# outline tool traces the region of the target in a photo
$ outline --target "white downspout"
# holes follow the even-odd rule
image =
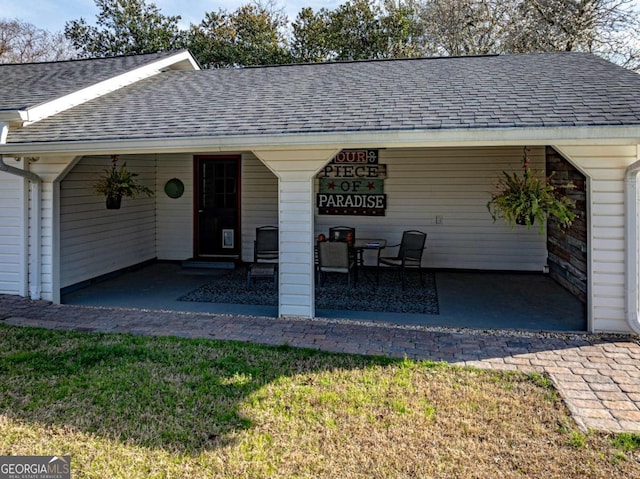
[[[628,167],[625,173],[625,179],[626,253],[626,267],[627,274],[626,283],[627,287],[626,302],[626,307],[627,321],[634,332],[640,334],[640,235],[638,229],[640,226],[639,216],[638,177],[640,173],[640,161],[637,161]]]
[[[41,299],[41,255],[42,251],[41,244],[41,187],[42,181],[41,177],[30,171],[24,170],[10,166],[4,163],[3,157],[0,153],[0,171],[15,175],[29,180],[31,185],[30,189],[31,203],[33,213],[29,225],[28,231],[32,232],[33,244],[33,253],[35,257],[33,263],[32,275],[35,280],[29,282],[29,294],[32,299]],[[9,127],[8,123],[0,123],[0,144],[6,144]],[[29,218],[29,210],[25,214],[27,221]],[[25,240],[28,245],[29,237],[28,232]],[[29,263],[29,258],[27,257],[25,262]]]

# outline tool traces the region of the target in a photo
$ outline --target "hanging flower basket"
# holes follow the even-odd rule
[[[575,207],[575,202],[562,193],[558,188],[565,190],[576,188],[571,182],[556,187],[550,182],[553,174],[547,177],[542,177],[530,169],[525,146],[523,158],[523,172],[510,174],[503,171],[496,184],[496,191],[486,205],[494,221],[500,218],[510,224],[512,228],[516,225],[524,225],[529,229],[537,222],[539,226],[539,233],[543,234],[548,217],[555,220],[561,228],[568,228],[574,220],[575,216],[571,209]]]
[[[107,196],[106,199],[106,208],[109,209],[120,209],[122,197],[120,196]]]
[[[144,194],[150,197],[154,194],[151,189],[139,183],[135,178],[138,175],[127,170],[125,161],[119,168],[117,164],[119,160],[118,154],[111,157],[112,165],[110,169],[105,169],[103,174],[97,182],[93,185],[96,194],[106,196],[106,209],[120,209],[122,197],[134,198],[140,194]]]

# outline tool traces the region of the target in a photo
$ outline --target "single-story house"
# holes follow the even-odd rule
[[[314,248],[316,235],[337,224],[353,224],[361,237],[384,237],[396,243],[404,230],[415,229],[429,233],[424,268],[530,271],[548,271],[586,303],[589,331],[639,332],[640,256],[638,183],[640,134],[640,76],[588,53],[557,53],[325,63],[202,71],[188,50],[136,56],[0,66],[0,293],[58,301],[63,288],[149,260],[228,259],[251,261],[256,226],[279,225],[279,316],[314,317]],[[485,206],[500,171],[519,171],[524,149],[533,168],[575,182],[579,217],[569,234],[550,227],[544,233],[493,221]],[[116,156],[157,194],[124,200],[120,210],[106,210],[104,198],[96,195],[91,186]],[[345,196],[362,190],[364,183],[374,195]]]

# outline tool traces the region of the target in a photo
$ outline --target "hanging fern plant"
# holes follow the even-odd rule
[[[575,206],[575,202],[562,193],[558,188],[566,190],[576,188],[571,182],[555,187],[551,182],[552,175],[545,177],[540,177],[537,172],[530,170],[525,146],[523,158],[523,172],[510,174],[503,171],[496,184],[496,191],[486,205],[495,223],[498,218],[504,219],[513,229],[516,225],[525,225],[529,230],[536,222],[539,226],[539,234],[543,233],[548,218],[554,219],[563,228],[569,228],[575,219],[575,214],[571,211]]]
[[[112,164],[111,169],[104,169],[104,174],[94,185],[95,194],[106,196],[107,209],[119,209],[122,197],[134,198],[140,194],[144,194],[150,197],[154,194],[151,189],[139,183],[135,178],[137,174],[133,173],[126,169],[126,161],[119,168],[117,164],[119,160],[118,155],[114,155],[111,160]]]

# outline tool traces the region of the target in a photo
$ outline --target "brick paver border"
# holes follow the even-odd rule
[[[451,364],[489,369],[547,373],[581,429],[611,432],[640,432],[640,342],[637,336],[625,335],[537,333],[410,327],[376,322],[290,318],[286,319],[194,313],[57,305],[43,301],[32,301],[16,296],[0,295],[0,321],[5,324],[93,332],[115,332],[145,335],[171,335],[190,338],[210,338],[321,349],[326,351],[444,361]]]

